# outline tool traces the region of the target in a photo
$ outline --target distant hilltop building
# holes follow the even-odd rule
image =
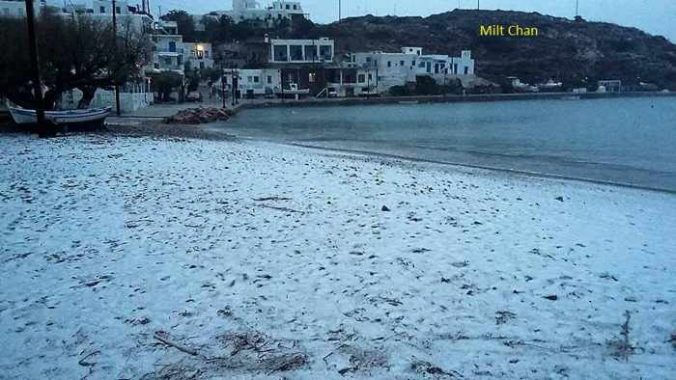
[[[0,0],[0,17],[12,17],[19,18],[26,17],[26,9],[24,0]],[[40,14],[42,9],[46,4],[46,0],[41,0],[39,1],[34,1],[34,6],[35,14],[38,15]]]
[[[279,0],[274,1],[268,6],[262,7],[258,1],[254,0],[233,0],[232,10],[211,12],[206,16],[212,16],[219,17],[224,15],[229,17],[236,23],[247,21],[254,22],[263,22],[267,24],[271,24],[276,20],[281,20],[283,19],[290,20],[301,17],[306,17],[300,2]]]

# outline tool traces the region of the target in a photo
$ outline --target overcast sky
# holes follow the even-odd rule
[[[676,41],[676,0],[579,0],[580,12],[585,19],[592,21],[605,21],[627,26],[634,26],[653,34],[666,36],[672,41]],[[344,17],[362,15],[368,13],[381,16],[390,14],[403,15],[418,15],[425,16],[458,8],[476,8],[478,0],[342,0]],[[480,0],[482,9],[493,9],[531,11],[570,18],[574,17],[576,0]],[[209,11],[231,9],[232,0],[151,0],[152,13],[157,13],[159,5],[164,12],[173,9],[184,9],[192,13],[205,13]],[[338,0],[299,0],[313,21],[323,23],[335,21],[338,17]],[[258,0],[263,5],[267,5],[272,0]],[[79,0],[66,0],[70,2],[79,2]],[[131,4],[141,0],[130,0]]]

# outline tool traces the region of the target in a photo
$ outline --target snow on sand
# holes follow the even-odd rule
[[[0,296],[0,378],[201,379],[219,378],[302,379],[377,378],[381,379],[526,378],[674,378],[676,371],[676,195],[440,166],[331,154],[270,144],[92,136],[77,136],[47,140],[0,135]]]

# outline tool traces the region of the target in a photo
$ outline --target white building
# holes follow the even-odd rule
[[[475,63],[471,56],[471,51],[462,51],[460,57],[451,57],[447,55],[424,55],[421,47],[403,47],[399,53],[387,53],[379,51],[362,53],[354,53],[350,54],[346,67],[356,68],[367,71],[366,75],[373,73],[378,93],[385,92],[394,86],[403,85],[407,82],[415,82],[417,76],[429,76],[435,79],[439,84],[443,84],[447,81],[456,78],[460,78],[474,75]]]
[[[300,63],[298,64],[317,63],[331,63],[334,59],[334,40],[323,37],[318,39],[270,39],[270,56],[269,63],[277,64]]]
[[[24,0],[0,0],[0,17],[6,17],[21,18],[26,17],[26,9]],[[42,10],[46,5],[44,0],[34,1],[34,11],[36,16],[40,14]]]
[[[194,42],[196,43],[186,42],[183,45],[183,49],[186,61],[191,69],[197,69],[201,70],[214,67],[214,59],[213,55],[212,44],[210,43]]]
[[[146,73],[158,73],[164,71],[173,71],[184,76],[186,54],[182,35],[178,34],[178,30],[177,23],[172,21],[164,21],[160,20],[153,23],[153,28],[151,36],[153,44],[153,50],[152,65],[146,68]]]
[[[233,77],[238,77],[237,90],[237,96],[241,98],[245,97],[250,98],[257,96],[266,96],[271,97],[281,93],[281,71],[278,69],[266,68],[264,69],[236,69],[228,72],[224,75],[226,91],[226,96],[230,97],[232,93]],[[213,86],[221,89],[220,81]]]
[[[250,21],[265,22],[270,24],[276,20],[287,19],[291,19],[295,17],[305,17],[301,3],[296,1],[285,1],[281,0],[273,1],[270,5],[263,7],[257,0],[232,0],[232,10],[213,12],[207,15],[218,17],[225,15],[229,17],[234,21],[238,23],[244,21]]]

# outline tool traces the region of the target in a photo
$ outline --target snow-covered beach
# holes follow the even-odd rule
[[[4,349],[0,359],[0,378],[182,379],[241,378],[272,379],[367,378],[390,379],[516,378],[539,379],[559,378],[668,379],[676,375],[676,195],[671,194],[438,165],[332,153],[266,143],[91,135],[42,140],[22,135],[0,135],[0,338]]]

